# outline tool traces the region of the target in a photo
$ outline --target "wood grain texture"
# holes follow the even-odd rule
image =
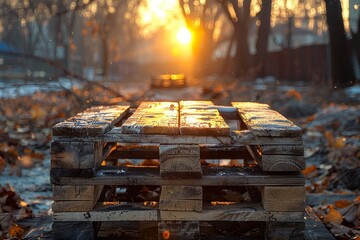
[[[256,136],[267,137],[296,137],[301,136],[302,130],[291,121],[276,111],[270,109],[267,104],[263,104],[240,102],[232,102],[233,106],[239,109],[239,114],[241,118],[246,125],[249,130]]]
[[[274,172],[278,171],[282,172],[301,171],[305,169],[305,161],[303,156],[283,155],[262,155],[261,157],[256,159],[259,165],[263,171],[270,171]]]
[[[100,134],[104,134],[124,118],[129,110],[129,106],[101,106],[99,107],[93,107],[86,110],[62,122],[57,124],[52,128],[52,132],[53,136],[74,136],[81,137],[92,136],[96,136]]]
[[[298,144],[296,145],[262,145],[258,148],[260,148],[260,152],[264,155],[288,155],[303,156],[304,154],[304,148],[302,144]]]
[[[230,135],[230,127],[226,124],[225,120],[221,117],[219,111],[216,109],[211,109],[207,107],[215,105],[210,101],[180,101],[180,134],[185,135],[197,135],[220,136],[226,136]]]
[[[179,120],[178,103],[174,102],[142,102],[133,114],[122,124],[121,128],[121,132],[125,134],[179,134],[178,122]]]
[[[59,168],[82,169],[87,169],[96,167],[103,159],[103,144],[94,142],[75,142],[51,141],[51,168]]]
[[[202,170],[200,160],[200,149],[198,145],[160,145],[159,149],[160,163],[160,173],[161,177],[166,178],[198,178],[202,176]]]
[[[92,212],[54,212],[53,217],[53,221],[102,221],[106,222],[117,221],[268,221],[275,219],[280,222],[304,222],[304,212],[267,212],[258,204],[245,204],[223,205],[209,206],[211,205],[203,205],[203,210],[200,212],[174,211],[160,211],[156,208],[150,207],[146,207],[142,204],[120,204],[116,203],[112,204],[106,203],[99,203]]]
[[[196,211],[198,212],[202,210],[202,201],[203,196],[202,187],[198,186],[176,186],[166,185],[162,186],[159,204],[159,210],[180,211]]]
[[[162,221],[158,223],[158,239],[183,239],[185,240],[200,239],[200,225],[198,221],[189,221],[185,222],[175,221]],[[169,236],[169,238],[166,237]]]
[[[115,127],[111,130],[105,134],[94,137],[68,137],[54,136],[52,140],[67,141],[78,141],[87,142],[91,141],[100,142],[113,142],[130,143],[167,144],[171,143],[172,144],[231,144],[232,142],[236,143],[235,138],[239,141],[245,140],[240,138],[238,134],[236,134],[234,140],[229,136],[200,136],[178,135],[171,135],[149,134],[123,134],[120,127]]]
[[[304,211],[306,195],[306,191],[304,186],[266,186],[261,188],[263,206],[266,211],[272,212],[276,211],[281,212],[299,212]]]
[[[93,198],[89,200],[55,200],[52,205],[52,208],[53,212],[69,212],[88,211],[92,211],[98,200],[102,192],[103,186],[96,186],[95,188],[94,186],[94,191]]]
[[[85,186],[81,185],[75,186],[64,185],[62,186],[57,185],[53,185],[53,200],[73,200],[77,201],[84,200],[93,200],[95,197],[95,188],[97,188],[100,186]]]

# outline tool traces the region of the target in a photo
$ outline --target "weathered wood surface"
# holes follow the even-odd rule
[[[167,185],[163,185],[161,189],[161,193],[159,203],[159,210],[176,211],[194,211],[198,212],[202,210],[203,200],[203,194],[202,187],[198,186],[181,186]]]
[[[295,145],[261,145],[260,149],[260,153],[263,155],[288,155],[303,156],[304,154],[304,148],[302,144],[299,144]]]
[[[121,128],[121,132],[125,134],[175,134],[179,134],[179,130],[178,125],[179,120],[178,103],[174,102],[142,102],[133,114],[122,124]]]
[[[305,161],[303,156],[283,155],[263,155],[260,157],[256,158],[256,160],[263,171],[280,171],[284,172],[295,171],[301,171],[305,169]]]
[[[304,211],[306,194],[305,186],[266,186],[261,188],[263,206],[265,210],[271,212],[275,211],[282,212],[297,212]]]
[[[93,200],[95,197],[95,188],[97,188],[100,186],[85,186],[79,185],[75,186],[67,185],[53,185],[53,200],[72,200],[76,201],[85,200]]]
[[[93,197],[88,200],[77,200],[79,199],[73,200],[68,199],[64,200],[55,200],[52,205],[52,208],[53,212],[69,212],[88,211],[92,211],[95,205],[96,205],[101,194],[103,189],[103,186],[95,186],[94,188]],[[76,198],[74,197],[68,197],[70,198]],[[67,197],[70,195],[65,196]]]
[[[215,105],[210,101],[180,101],[180,134],[185,135],[196,135],[219,136],[226,136],[230,135],[230,127],[226,124],[225,120],[221,117],[219,111],[216,109],[211,109],[207,107]]]
[[[267,155],[262,152],[262,146],[257,148],[257,151],[253,151],[253,149],[248,149],[252,156],[255,161],[256,161],[263,171],[272,171],[276,172],[279,171],[286,172],[297,171],[301,171],[305,169],[305,161],[304,156],[299,154],[295,155],[291,154],[286,154],[282,153],[278,154]],[[290,145],[287,147],[279,146],[279,153],[282,147],[289,150],[289,153],[294,146],[295,145]],[[274,148],[270,147],[271,151],[274,152]],[[301,147],[298,148],[301,149]],[[269,150],[269,146],[268,147]]]
[[[83,169],[87,169],[96,167],[103,159],[103,144],[94,142],[75,142],[51,141],[51,168],[62,168]]]
[[[255,136],[264,137],[298,137],[302,135],[302,130],[291,121],[276,111],[271,110],[269,106],[265,104],[242,102],[232,102],[233,106],[239,109],[239,113],[241,118],[246,125],[248,129],[252,131]]]
[[[107,106],[93,107],[86,110],[67,120],[57,124],[52,128],[52,132],[53,136],[67,136],[72,137],[76,136],[79,137],[96,136],[100,134],[103,134],[110,130],[116,124],[127,114],[129,110],[129,106],[121,106],[118,105],[114,106]]]
[[[134,144],[132,145],[118,145],[114,151],[109,155],[108,159],[159,159],[159,147],[155,145],[144,145]],[[251,157],[245,146],[221,146],[223,145],[215,146],[211,145],[207,146],[200,146],[200,159],[242,159],[251,158]]]
[[[107,133],[93,137],[74,137],[54,136],[52,140],[67,141],[90,142],[110,142],[133,143],[163,144],[212,144],[235,145],[243,146],[246,145],[293,145],[302,144],[302,137],[278,137],[274,138],[262,137],[255,137],[250,130],[232,131],[230,136],[201,136],[179,135],[138,134],[122,134],[120,127],[115,127]]]
[[[60,221],[100,221],[104,222],[109,221],[269,221],[275,219],[280,222],[304,222],[304,212],[267,212],[262,208],[260,204],[244,204],[222,205],[217,205],[213,206],[204,204],[202,212],[172,211],[160,211],[154,207],[146,207],[142,204],[104,203],[99,203],[92,212],[56,212],[52,215],[55,222]]]
[[[302,186],[305,184],[305,180],[301,173],[296,172],[290,173],[267,173],[263,172],[257,167],[248,168],[228,167],[203,167],[203,176],[199,179],[164,179],[160,177],[159,170],[158,168],[140,168],[136,167],[132,168],[102,167],[97,173],[94,178],[62,177],[57,184],[68,185],[127,185],[131,186],[138,185],[181,185],[204,186],[261,186],[298,185]]]
[[[200,178],[202,175],[202,170],[200,160],[200,149],[198,145],[160,145],[159,149],[160,169],[160,174],[162,178]]]
[[[198,221],[189,221],[185,222],[177,221],[163,221],[158,223],[158,239],[183,239],[185,240],[200,239],[200,225]]]

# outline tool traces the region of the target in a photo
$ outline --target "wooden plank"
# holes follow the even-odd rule
[[[88,200],[55,200],[52,205],[52,208],[53,212],[66,212],[87,211],[92,211],[98,200],[102,192],[103,188],[103,186],[96,186],[94,189],[94,194],[92,199]]]
[[[178,124],[179,118],[178,107],[178,103],[174,102],[142,102],[133,114],[122,124],[121,128],[121,132],[125,134],[175,134],[179,134]]]
[[[103,222],[112,221],[268,221],[275,219],[280,222],[304,222],[304,212],[267,212],[258,204],[244,204],[222,205],[211,206],[209,205],[203,206],[203,212],[171,211],[160,211],[153,208],[135,204],[98,203],[94,211],[88,212],[54,212],[53,217],[53,221],[105,221]]]
[[[198,186],[178,186],[166,185],[161,187],[161,193],[159,203],[159,210],[180,211],[201,211],[203,202],[202,198],[203,196],[202,191],[202,187]]]
[[[262,137],[256,136],[249,130],[242,130],[240,131],[233,131],[231,135],[233,144],[250,145],[298,145],[303,143],[303,141],[301,136],[295,137]]]
[[[160,170],[160,174],[162,178],[200,178],[202,175],[202,170],[200,160],[200,149],[198,145],[160,145],[159,150]]]
[[[93,168],[97,166],[103,159],[103,144],[94,142],[75,142],[51,141],[51,168],[61,168],[84,169]]]
[[[159,159],[159,146],[153,145],[142,145],[134,144],[132,145],[118,145],[114,151],[110,154],[109,159]],[[249,153],[245,146],[217,146],[209,145],[211,146],[204,145],[206,146],[200,146],[200,159],[242,159],[251,158]]]
[[[301,173],[297,172],[287,173],[270,173],[263,172],[257,167],[246,168],[228,167],[203,167],[203,176],[199,179],[164,179],[160,177],[158,168],[144,168],[140,167],[118,168],[109,167],[100,169],[94,178],[62,177],[58,184],[67,185],[125,185],[129,186],[140,185],[181,185],[204,186],[261,186],[298,185],[302,186],[305,184],[305,180]]]
[[[291,121],[276,111],[272,110],[267,106],[263,104],[250,103],[246,103],[232,102],[233,106],[239,109],[239,114],[241,118],[246,125],[248,129],[252,131],[255,136],[279,137],[296,137],[301,136],[302,130]]]
[[[225,120],[221,117],[219,111],[216,109],[209,109],[208,107],[214,104],[210,101],[180,101],[180,134],[185,135],[197,135],[220,136],[226,136],[230,135],[230,127],[226,124]]]
[[[129,110],[129,106],[102,106],[98,107],[93,107],[86,110],[67,120],[57,124],[52,128],[52,132],[53,136],[67,136],[71,137],[76,136],[78,137],[95,136],[106,133],[108,131],[125,117]]]
[[[296,145],[262,145],[259,147],[260,149],[261,154],[266,155],[288,155],[303,156],[304,154],[304,148],[302,144],[298,144]]]
[[[305,161],[303,156],[283,155],[263,155],[260,157],[256,158],[256,160],[263,171],[281,171],[285,172],[296,171],[301,171],[305,169]]]
[[[266,186],[261,188],[263,205],[265,210],[271,212],[275,211],[284,212],[299,212],[304,211],[304,207],[306,195],[306,191],[304,186]]]
[[[196,239],[200,239],[200,225],[198,221],[189,221],[185,222],[177,221],[163,221],[158,223],[158,239],[185,239],[189,240]]]
[[[95,197],[95,187],[100,187],[98,186],[87,186],[79,185],[75,186],[63,185],[64,186],[58,185],[53,185],[53,200],[72,200],[76,201],[85,200],[93,200]]]
[[[200,136],[178,135],[170,135],[148,134],[122,134],[120,127],[115,127],[111,130],[105,134],[94,137],[68,137],[54,136],[52,140],[67,141],[71,141],[94,142],[110,142],[133,143],[161,144],[166,144],[170,143],[175,144],[232,144],[232,137],[228,136]],[[238,135],[235,136],[239,139],[239,138]]]

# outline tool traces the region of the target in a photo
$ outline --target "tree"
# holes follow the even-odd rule
[[[192,44],[193,51],[195,59],[195,74],[200,76],[205,75],[209,73],[213,52],[218,44],[223,40],[220,38],[216,38],[215,33],[216,28],[220,32],[222,28],[218,26],[221,21],[221,16],[222,12],[221,7],[216,0],[209,0],[205,1],[191,0],[189,1],[179,0],[179,3],[188,28],[192,33],[193,37]]]
[[[326,8],[326,12],[329,35],[331,54],[331,64],[332,76],[333,84],[334,88],[344,88],[352,85],[355,83],[355,79],[353,67],[350,57],[348,47],[348,43],[344,26],[342,15],[342,9],[340,0],[325,0]]]

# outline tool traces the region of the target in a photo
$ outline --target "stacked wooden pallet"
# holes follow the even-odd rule
[[[182,74],[164,74],[162,75],[158,75],[154,77],[151,78],[151,87],[154,88],[178,88],[185,87],[187,86],[186,77]]]
[[[92,108],[53,127],[51,178],[54,185],[53,224],[54,237],[69,238],[74,234],[63,230],[70,227],[79,229],[90,238],[95,238],[92,222],[141,221],[157,221],[159,240],[168,234],[172,237],[192,239],[200,236],[200,221],[235,221],[242,222],[255,221],[266,222],[271,230],[266,233],[268,238],[288,238],[294,234],[300,237],[304,226],[304,204],[305,196],[304,179],[299,171],[305,168],[301,133],[301,129],[266,104],[237,102],[232,103],[232,107],[219,107],[208,101],[181,101],[179,102],[143,102],[131,115],[128,106],[116,106]],[[111,190],[107,186],[132,188],[130,187],[157,186],[161,188],[160,196],[154,200],[141,202],[108,202]],[[220,188],[242,187],[248,191],[251,200],[246,202],[235,199],[209,199],[208,192]],[[158,166],[109,166],[110,159],[149,159],[158,159]],[[201,159],[238,159],[244,165],[222,167],[217,165],[201,164]],[[228,122],[238,122],[238,127],[229,127]]]

